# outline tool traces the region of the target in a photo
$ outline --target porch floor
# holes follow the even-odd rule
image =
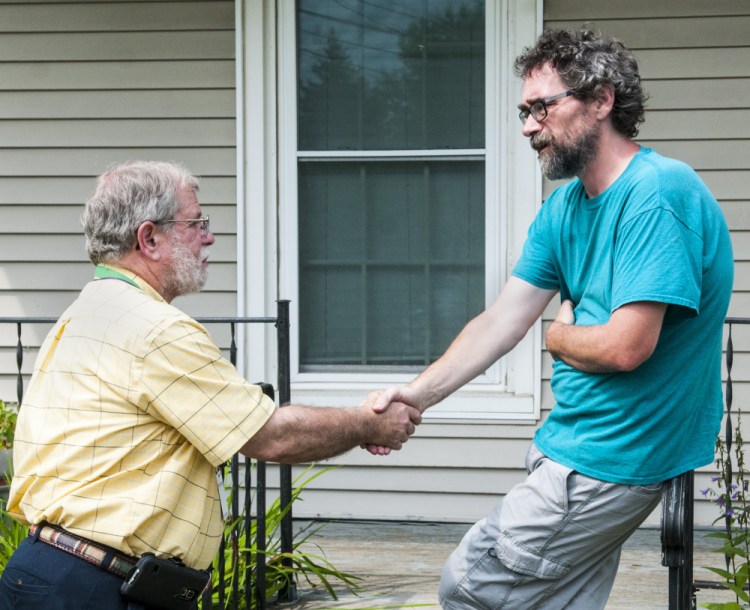
[[[362,589],[355,595],[336,585],[337,600],[332,599],[322,586],[314,588],[303,582],[299,584],[299,601],[286,607],[295,610],[393,609],[403,607],[439,608],[437,590],[443,563],[468,528],[469,524],[435,523],[410,523],[359,521],[336,521],[327,523],[300,549],[312,554],[323,554],[337,569],[361,577]],[[660,530],[654,528],[642,528],[636,532],[624,546],[619,571],[606,610],[666,610],[668,606],[668,569],[661,566]],[[707,531],[697,530],[695,534],[694,578],[703,581],[719,579],[702,566],[723,567],[723,556],[711,550],[718,547],[718,539],[706,538]],[[698,603],[734,601],[733,595],[725,590],[703,589],[697,593]],[[295,522],[295,530],[308,525],[307,521]]]

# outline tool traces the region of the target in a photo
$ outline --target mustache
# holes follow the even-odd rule
[[[533,149],[538,152],[553,142],[553,138],[548,134],[541,133],[537,133],[530,137],[530,144]]]

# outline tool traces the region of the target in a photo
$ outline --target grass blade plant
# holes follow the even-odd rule
[[[0,498],[0,574],[3,572],[12,554],[21,543],[28,535],[28,527],[13,519],[5,512],[5,501]]]
[[[3,572],[11,556],[24,539],[28,536],[29,527],[12,518],[6,511],[6,500],[0,497],[0,575]],[[6,471],[8,475],[7,482],[9,485],[12,478],[12,464],[8,463],[6,467]]]
[[[212,585],[213,589],[212,608],[224,610],[235,607],[234,591],[244,591],[249,577],[251,591],[258,591],[258,561],[265,561],[265,595],[267,600],[273,600],[279,592],[292,584],[296,586],[301,578],[311,587],[322,586],[333,599],[337,599],[334,583],[342,584],[350,592],[355,593],[361,587],[357,582],[360,578],[337,569],[325,557],[323,550],[316,544],[319,553],[302,552],[298,549],[325,525],[313,524],[295,533],[292,553],[281,553],[281,521],[295,501],[300,501],[300,493],[315,479],[333,468],[326,468],[313,473],[314,464],[304,470],[293,482],[292,501],[287,508],[282,509],[278,498],[268,506],[265,517],[266,537],[266,550],[261,552],[256,543],[257,521],[251,516],[249,540],[246,533],[246,514],[227,522],[225,526],[226,553],[217,555],[212,565]],[[236,601],[239,610],[256,610],[258,601],[253,597],[250,609],[242,598]],[[220,569],[219,561],[224,561],[223,570]],[[222,571],[224,575],[223,583],[219,581]],[[228,507],[232,503],[229,496]]]

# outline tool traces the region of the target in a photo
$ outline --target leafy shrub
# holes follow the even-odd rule
[[[0,399],[0,449],[11,449],[13,445],[16,424],[18,415],[16,403],[6,403]]]

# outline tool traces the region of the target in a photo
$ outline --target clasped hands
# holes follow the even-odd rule
[[[411,425],[407,436],[403,439],[403,443],[411,436],[422,419],[422,414],[416,394],[412,388],[407,387],[393,387],[380,391],[371,392],[361,404],[361,408],[369,409],[380,417],[386,416],[394,410],[404,410],[408,413]],[[360,446],[374,455],[389,455],[392,449],[400,449],[401,445],[397,446],[377,443],[367,443]]]

